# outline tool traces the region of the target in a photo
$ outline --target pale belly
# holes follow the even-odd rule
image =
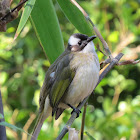
[[[91,61],[80,66],[81,67],[77,69],[76,74],[70,86],[66,95],[63,100],[63,102],[70,104],[74,106],[78,104],[82,101],[83,101],[83,99],[91,94],[97,83],[99,78],[99,69],[94,61],[93,60]],[[69,107],[61,103],[60,102],[59,107],[65,108]]]

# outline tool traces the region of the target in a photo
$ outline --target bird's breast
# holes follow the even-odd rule
[[[95,56],[92,54],[82,54],[74,56],[73,60],[72,60],[71,64],[70,64],[73,69],[76,69],[76,73],[74,78],[68,90],[68,93],[66,94],[65,101],[66,102],[72,105],[74,105],[80,102],[86,97],[91,94],[91,93],[95,87],[98,81],[99,77],[99,69],[97,63],[99,63],[98,59],[96,60]]]

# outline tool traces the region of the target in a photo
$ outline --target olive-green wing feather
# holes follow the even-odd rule
[[[46,95],[51,95],[52,87],[54,90],[54,84],[55,86],[56,87],[55,83],[56,84],[59,84],[55,81],[59,81],[57,80],[61,78],[58,78],[61,73],[63,70],[64,69],[68,66],[70,62],[73,57],[73,54],[69,54],[69,53],[66,49],[65,52],[60,56],[58,58],[50,67],[46,73],[44,82],[40,92],[40,97],[39,101],[40,107],[39,112],[41,113],[43,111],[46,97],[48,96]],[[54,72],[54,76],[53,77],[49,76]],[[65,86],[63,87],[67,86],[65,84],[69,83],[68,82],[66,79],[66,83],[64,84]]]
[[[75,75],[75,71],[69,68],[71,67],[68,66],[64,68],[63,68],[61,72],[57,77],[58,78],[56,78],[51,90],[49,95],[50,101],[50,103],[53,109],[53,114],[54,114],[62,98],[66,93],[67,95],[67,91],[69,87],[69,86],[71,83]]]

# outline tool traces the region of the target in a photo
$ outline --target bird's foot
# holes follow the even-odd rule
[[[73,114],[71,113],[76,112],[77,113],[77,117],[75,118],[78,118],[81,112],[78,108],[76,108],[69,104],[66,104],[74,110],[70,113]]]
[[[76,118],[78,118],[81,112],[82,111],[77,108],[74,108],[72,112],[70,113],[72,114],[74,112],[78,113],[77,114]]]

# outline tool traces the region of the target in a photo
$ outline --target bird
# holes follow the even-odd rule
[[[55,114],[55,119],[58,119],[61,114],[62,114],[64,110],[70,107],[71,108],[77,113],[77,118],[81,112],[80,110],[75,107],[77,105],[85,99],[83,98],[85,98],[91,94],[95,87],[98,81],[99,77],[100,66],[98,57],[95,48],[93,41],[96,37],[95,35],[91,36],[90,37],[84,34],[76,33],[72,35],[71,35],[68,41],[68,44],[66,49],[65,50],[55,61],[49,68],[45,76],[44,82],[40,91],[39,104],[40,105],[39,112],[39,116],[36,124],[33,131],[32,135],[31,140],[36,140],[39,134],[44,121],[50,116],[54,116]]]

